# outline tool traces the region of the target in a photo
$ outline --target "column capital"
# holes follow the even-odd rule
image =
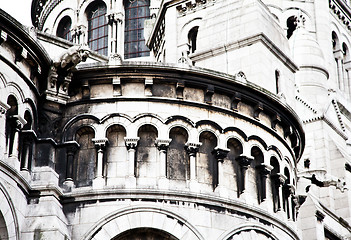
[[[140,138],[139,137],[131,138],[126,138],[125,136],[124,141],[125,139],[125,144],[127,148],[127,150],[133,149],[135,150],[137,146],[137,144]]]
[[[166,151],[169,145],[172,140],[173,139],[156,139],[155,144],[157,147],[159,151]]]
[[[7,104],[1,101],[0,102],[0,116],[6,113],[9,108],[10,110],[10,106]]]
[[[14,122],[15,124],[16,122],[16,127],[17,131],[21,130],[23,127],[27,122],[27,121],[20,116],[18,115],[12,115],[11,117],[10,115],[10,120],[11,118]]]
[[[265,164],[262,163],[262,164],[256,166],[256,170],[257,168],[260,172],[262,174],[266,176],[270,173],[273,168],[272,166]]]
[[[108,139],[107,138],[97,139],[96,140],[95,138],[91,140],[94,142],[96,148],[101,149],[105,148],[107,143],[108,143]]]
[[[218,161],[222,162],[224,159],[225,158],[226,158],[228,153],[229,153],[230,150],[228,149],[224,149],[216,147],[212,152],[212,153]]]
[[[239,165],[242,167],[248,167],[254,159],[254,158],[250,156],[246,156],[242,154],[238,156],[238,158],[237,156],[235,160],[238,161]]]
[[[64,145],[65,145],[67,154],[73,154],[79,149],[80,145],[79,146],[78,142],[74,141],[67,141],[69,142],[65,142]]]
[[[189,142],[185,144],[185,148],[189,155],[192,156],[190,155],[194,155],[199,151],[199,147],[203,144],[199,142],[200,143],[193,143]]]
[[[280,173],[275,174],[271,175],[271,179],[272,179],[281,186],[284,184],[287,178],[286,176]]]

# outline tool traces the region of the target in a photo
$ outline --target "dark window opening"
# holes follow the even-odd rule
[[[72,25],[71,19],[67,16],[60,21],[60,22],[58,26],[56,35],[59,37],[60,37],[69,41],[72,41],[71,32],[71,23]]]
[[[295,30],[296,30],[297,26],[297,18],[296,16],[292,16],[287,19],[287,29],[288,27],[287,34],[287,38],[289,39],[292,35]]]
[[[188,36],[188,42],[190,46],[190,52],[193,53],[194,53],[197,47],[197,41],[198,27],[194,27],[189,31]]]

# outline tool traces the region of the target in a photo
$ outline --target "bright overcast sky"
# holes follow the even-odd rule
[[[0,0],[0,8],[9,14],[17,20],[23,24],[27,26],[31,26],[31,4],[32,0]]]

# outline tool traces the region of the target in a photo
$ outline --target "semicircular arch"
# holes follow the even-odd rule
[[[132,206],[113,212],[102,218],[83,236],[82,240],[101,239],[110,239],[128,230],[139,228],[151,228],[161,230],[170,233],[180,240],[182,240],[182,236],[187,236],[187,239],[204,240],[204,238],[198,230],[183,217],[171,211],[157,207],[143,206]],[[141,221],[129,221],[129,219],[134,219],[136,216]],[[179,229],[179,231],[174,232],[174,229]],[[155,219],[154,221],[150,221],[149,219]]]

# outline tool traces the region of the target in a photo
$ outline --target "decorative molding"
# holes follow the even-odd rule
[[[329,0],[329,7],[331,11],[344,26],[345,28],[351,32],[351,10],[349,6],[344,1],[340,0]]]
[[[207,7],[215,4],[216,0],[190,0],[192,1],[188,1],[184,2],[176,7],[178,14],[179,18],[181,16],[184,16],[188,14]]]
[[[125,136],[124,141],[125,139],[125,144],[127,148],[127,150],[133,149],[135,150],[137,146],[137,144],[140,138],[139,137],[133,138],[126,138]]]

